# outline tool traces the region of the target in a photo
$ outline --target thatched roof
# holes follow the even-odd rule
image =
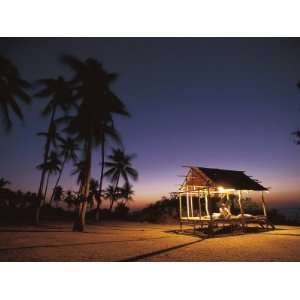
[[[196,166],[188,166],[190,170],[187,176],[185,184],[189,185],[193,185],[215,187],[221,187],[230,189],[243,190],[264,191],[269,190],[261,185],[257,180],[253,179],[246,175],[244,171],[228,170],[224,169],[208,168]]]

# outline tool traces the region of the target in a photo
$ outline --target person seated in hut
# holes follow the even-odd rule
[[[231,217],[231,213],[229,207],[225,204],[227,203],[222,203],[219,209],[220,215],[223,218],[227,219]]]

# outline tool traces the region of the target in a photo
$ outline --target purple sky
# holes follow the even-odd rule
[[[186,164],[242,170],[262,181],[264,185],[271,188],[269,198],[272,203],[300,204],[300,147],[294,144],[291,132],[300,127],[300,91],[295,86],[300,77],[300,39],[196,38],[134,38],[62,39],[0,39],[0,51],[14,61],[20,69],[22,76],[31,81],[41,78],[61,75],[69,77],[69,70],[58,62],[58,57],[64,53],[74,54],[80,58],[95,57],[110,71],[119,73],[120,77],[113,90],[126,104],[132,115],[131,119],[117,120],[127,151],[138,155],[134,163],[140,174],[139,180],[135,185],[135,207],[157,200],[175,189],[185,171],[181,166]],[[39,175],[35,168],[42,158],[42,140],[35,133],[46,129],[48,120],[41,118],[40,111],[47,101],[35,99],[32,106],[24,109],[26,120],[24,124],[16,121],[13,133],[7,136],[1,133],[0,146],[0,175],[12,181],[14,188],[36,191]],[[75,187],[75,178],[70,178],[70,165],[62,176],[64,188]],[[99,150],[94,152],[93,175],[98,177]]]

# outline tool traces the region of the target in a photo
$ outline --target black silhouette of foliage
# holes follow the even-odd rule
[[[120,179],[121,178],[126,182],[124,183],[129,183],[129,179],[132,179],[136,181],[138,178],[138,173],[132,166],[132,161],[136,156],[135,154],[127,155],[123,150],[119,149],[112,149],[112,154],[108,156],[108,161],[104,163],[107,169],[104,176],[108,177],[115,186],[117,186]]]
[[[92,149],[102,143],[104,138],[108,131],[112,132],[112,135],[116,136],[113,121],[113,114],[128,116],[129,115],[125,106],[119,98],[111,91],[110,87],[117,77],[116,74],[107,72],[97,60],[89,58],[83,62],[72,56],[62,56],[62,61],[74,71],[74,75],[71,81],[74,100],[79,102],[76,114],[64,119],[67,123],[65,131],[83,144],[83,160],[86,165],[84,168],[81,193],[82,193],[83,204],[78,211],[78,215],[74,223],[73,231],[84,231],[86,207],[89,193],[89,187],[92,157]]]
[[[31,87],[31,86],[26,80],[22,79],[18,70],[16,66],[7,58],[0,56],[0,116],[2,120],[5,132],[9,132],[12,128],[12,119],[11,115],[13,114],[19,118],[19,119],[23,120],[23,115],[22,111],[18,102],[20,101],[28,105],[31,101],[30,95],[25,91]]]

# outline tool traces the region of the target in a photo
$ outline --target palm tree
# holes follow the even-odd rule
[[[104,192],[104,196],[106,200],[107,199],[110,203],[109,207],[109,211],[112,212],[114,203],[116,203],[121,196],[121,193],[120,188],[115,189],[115,187],[111,185],[110,184]]]
[[[77,162],[78,158],[76,152],[79,148],[76,142],[72,139],[68,137],[69,138],[63,139],[65,138],[60,138],[58,139],[62,142],[59,146],[60,150],[61,148],[60,156],[63,158],[60,170],[55,184],[54,187],[52,195],[50,199],[50,204],[53,199],[54,195],[54,191],[56,187],[57,187],[62,175],[65,165],[68,160],[72,160],[73,162]]]
[[[109,160],[109,161],[105,162],[105,166],[107,170],[104,175],[109,178],[114,186],[114,191],[116,192],[119,182],[120,178],[122,178],[126,184],[129,184],[129,178],[133,179],[135,182],[138,178],[138,172],[132,167],[132,163],[131,161],[135,158],[135,154],[127,155],[123,150],[119,149],[112,149],[112,154],[108,156]]]
[[[58,79],[50,79],[52,78],[38,80],[38,84],[42,85],[42,89],[35,95],[36,97],[47,98],[51,97],[50,100],[45,107],[42,112],[43,116],[50,116],[50,120],[47,134],[45,134],[47,138],[44,148],[43,164],[46,164],[50,150],[51,146],[51,137],[56,130],[55,119],[58,108],[64,112],[68,111],[74,103],[72,96],[72,91],[70,88],[69,83],[65,81],[63,77],[58,77]],[[41,176],[40,181],[38,192],[38,204],[36,209],[35,220],[35,224],[38,225],[39,223],[40,210],[43,200],[42,195],[46,173],[46,169],[42,168]]]
[[[97,202],[96,215],[95,213],[96,218],[96,222],[100,222],[100,206],[102,201],[101,199],[103,192],[103,183],[105,164],[105,149],[108,141],[111,140],[119,144],[121,144],[121,139],[119,134],[115,128],[114,127],[113,123],[109,122],[107,123],[109,124],[104,124],[102,133],[101,142],[101,164],[100,162],[101,168],[99,182],[99,196]]]
[[[66,197],[64,199],[64,203],[65,201],[69,209],[71,209],[72,206],[76,206],[76,198],[73,193],[72,191],[68,190],[66,193]]]
[[[112,93],[109,86],[116,80],[116,74],[109,73],[103,68],[101,64],[94,59],[89,58],[83,62],[71,56],[63,56],[63,62],[69,66],[75,71],[75,75],[72,81],[74,93],[74,99],[79,100],[78,114],[69,119],[69,123],[66,129],[70,134],[75,135],[77,139],[83,143],[83,153],[86,164],[84,168],[82,195],[82,201],[73,228],[74,231],[84,231],[86,209],[89,192],[90,175],[92,158],[92,149],[98,146],[102,142],[106,126],[113,126],[113,114],[129,116],[125,106],[117,96]]]
[[[92,209],[93,208],[94,200],[98,201],[97,200],[99,195],[98,186],[99,185],[97,181],[93,178],[92,177],[89,184],[90,186],[88,200],[89,205],[90,203],[90,209]]]
[[[0,190],[3,190],[5,187],[6,186],[10,184],[10,181],[6,180],[5,178],[1,177],[0,180]]]
[[[125,200],[124,201],[123,203],[125,204],[131,201],[133,201],[133,198],[134,192],[132,188],[132,185],[129,184],[129,182],[125,182],[125,183],[121,189],[121,199]]]
[[[12,127],[11,113],[13,113],[21,120],[23,120],[23,114],[21,109],[18,103],[18,99],[27,104],[31,102],[30,96],[26,93],[26,89],[30,88],[30,84],[26,81],[22,79],[16,66],[8,59],[0,56],[0,116],[3,122],[4,128],[6,132],[10,131]]]
[[[83,160],[82,160],[75,163],[75,167],[72,172],[71,175],[77,175],[77,181],[76,179],[78,186],[79,184],[79,189],[78,194],[81,194],[82,187],[84,180],[84,169],[86,165],[86,162]]]
[[[45,174],[47,173],[46,185],[44,194],[42,194],[42,201],[45,201],[47,193],[50,176],[53,174],[55,174],[60,171],[61,165],[61,163],[56,152],[52,151],[49,156],[48,160],[46,162],[39,165],[36,167],[40,170],[44,170]]]
[[[54,200],[56,204],[56,209],[58,206],[58,201],[59,203],[62,199],[63,195],[63,188],[60,186],[55,186],[54,190],[53,191],[53,196],[54,194],[53,200]]]

